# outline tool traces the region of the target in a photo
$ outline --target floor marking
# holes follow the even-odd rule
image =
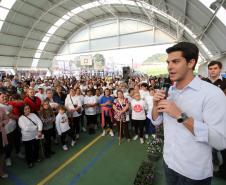
[[[49,181],[57,174],[68,165],[74,160],[78,157],[84,152],[98,141],[102,136],[100,135],[84,147],[78,152],[66,161],[52,172],[38,183],[36,184],[39,185],[43,185],[47,183]]]
[[[108,150],[112,147],[115,141],[115,140],[112,139],[112,140],[105,145],[97,154],[79,173],[75,175],[69,184],[70,185],[76,185],[80,178],[86,174],[96,163],[100,158],[106,154]]]
[[[15,175],[10,172],[9,173],[9,180],[15,184],[16,185],[28,185],[24,182],[19,178]]]

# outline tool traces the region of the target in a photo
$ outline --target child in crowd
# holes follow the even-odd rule
[[[56,126],[58,134],[59,135],[61,136],[61,141],[63,150],[66,151],[68,150],[68,148],[66,144],[66,136],[68,135],[72,138],[71,145],[72,146],[74,146],[76,142],[73,138],[71,132],[70,133],[70,128],[67,114],[66,113],[66,108],[64,106],[60,106],[59,109],[58,115],[56,117]]]

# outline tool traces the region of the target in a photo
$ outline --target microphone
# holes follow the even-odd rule
[[[165,99],[167,99],[170,86],[172,85],[168,84],[165,84],[162,89],[165,91]]]

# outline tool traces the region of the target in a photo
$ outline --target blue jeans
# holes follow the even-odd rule
[[[167,185],[211,185],[211,183],[212,177],[207,178],[202,180],[194,180],[186,177],[176,172],[169,168],[168,167],[166,163],[164,161],[164,167],[166,182]]]
[[[155,129],[155,126],[154,126],[149,118],[146,118],[145,125],[145,134],[155,134],[156,133]]]

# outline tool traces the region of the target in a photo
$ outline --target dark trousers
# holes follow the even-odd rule
[[[49,130],[43,130],[44,138],[44,142],[45,156],[49,156],[51,154],[51,150],[52,142],[51,144],[52,129],[47,129]]]
[[[37,161],[39,156],[39,140],[33,139],[34,140],[27,141],[23,141],[25,149],[25,154],[27,163],[29,164]]]
[[[113,124],[111,120],[111,117],[110,116],[106,116],[105,114],[104,118],[105,120],[104,129],[106,129],[108,124],[109,126],[109,128],[112,129],[113,129]]]
[[[95,124],[96,126],[97,122],[97,115],[86,115],[87,121],[87,125],[90,129],[91,126],[93,128]]]
[[[132,120],[133,124],[135,128],[135,135],[138,135],[138,128],[139,130],[139,137],[142,138],[143,138],[144,132],[144,130],[145,120]]]
[[[164,168],[166,181],[167,185],[211,185],[211,181],[212,179],[211,177],[201,180],[194,180],[181,175],[182,174],[180,174],[169,168],[168,167],[166,163],[164,161]]]
[[[97,126],[100,125],[101,125],[101,113],[98,113],[97,116],[97,121],[96,124],[97,122]]]
[[[221,171],[225,178],[226,178],[226,149],[224,150],[222,150],[221,153],[223,160],[223,164],[221,165],[219,170]]]
[[[74,129],[76,134],[79,134],[80,132],[80,126],[81,116],[77,116],[79,117],[73,117]]]
[[[81,115],[80,118],[81,123],[81,127],[85,127],[84,121],[85,111],[86,110],[83,110]]]
[[[65,145],[66,143],[66,137],[69,136],[70,136],[72,140],[75,140],[75,138],[74,134],[71,129],[67,131],[62,133],[61,136],[61,141],[62,145]]]
[[[54,138],[52,139],[56,139],[57,134],[56,131],[56,126],[57,125],[53,124],[53,128],[51,130],[51,136]]]
[[[122,122],[121,125],[121,137],[123,137],[125,135],[126,138],[129,139],[130,139],[130,137],[128,125],[129,122]],[[115,123],[117,124],[118,136],[120,136],[120,122],[118,121]]]
[[[146,118],[145,127],[145,134],[153,134],[157,131],[155,131],[155,126],[154,126],[149,118]]]
[[[20,134],[18,129],[17,127],[14,131],[8,134],[7,133],[8,145],[4,146],[5,158],[10,158],[13,148],[15,148],[17,154],[18,153],[20,152]]]

